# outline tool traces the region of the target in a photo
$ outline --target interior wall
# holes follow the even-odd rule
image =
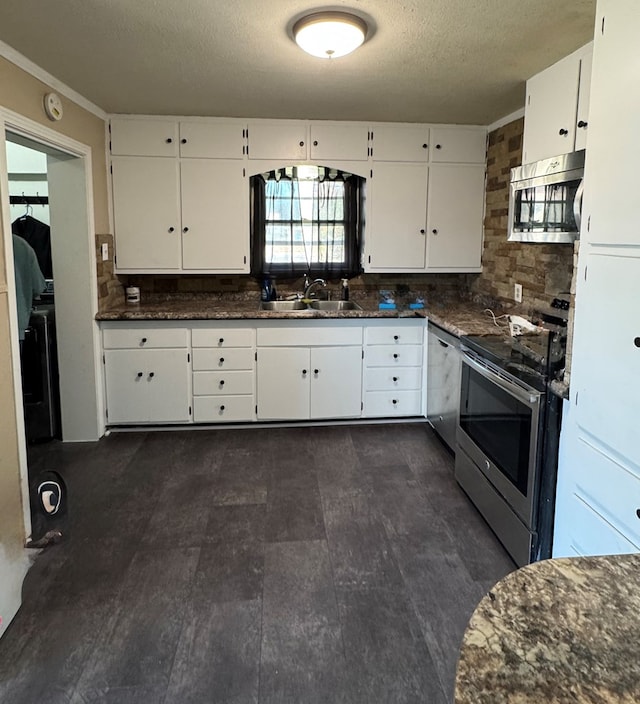
[[[7,292],[6,260],[4,248],[5,234],[0,219],[0,387],[2,391],[2,403],[0,407],[0,548],[0,635],[9,624],[20,604],[20,591],[28,560],[24,545],[26,537],[21,496],[21,481],[19,461],[19,441],[13,392],[14,371],[9,343],[10,339],[9,307]],[[0,106],[35,121],[91,147],[93,160],[94,219],[93,224],[96,232],[110,232],[109,220],[104,121],[66,98],[62,98],[65,114],[61,122],[53,123],[46,118],[42,106],[43,96],[52,89],[0,56]],[[89,295],[89,291],[79,295]]]
[[[534,309],[546,308],[557,294],[570,292],[573,269],[573,246],[569,244],[548,245],[507,242],[510,169],[522,164],[522,140],[524,128],[524,118],[520,118],[489,133],[487,160],[487,182],[484,227],[483,272],[478,275],[470,275],[472,292],[487,295],[510,306],[514,306],[514,283],[520,283],[523,287],[523,298],[521,310],[526,313]]]

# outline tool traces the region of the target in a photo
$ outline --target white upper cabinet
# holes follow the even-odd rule
[[[364,265],[365,271],[382,272],[423,271],[425,266],[426,238],[426,213],[428,174],[428,165],[419,163],[402,163],[382,162],[374,164],[370,180],[371,198],[369,216],[367,226],[365,260]]]
[[[372,138],[371,143],[373,161],[410,162],[427,162],[429,158],[429,128],[425,125],[377,125],[372,128]]]
[[[182,242],[182,265],[185,270],[209,270],[237,272],[248,272],[249,251],[248,222],[249,208],[247,180],[243,173],[242,163],[233,160],[189,159],[181,162]]]
[[[245,135],[246,129],[244,123],[237,121],[229,122],[181,121],[179,126],[180,138],[180,156],[188,158],[229,159],[242,159],[245,151]]]
[[[591,43],[561,60],[527,81],[527,92],[525,106],[525,126],[523,144],[523,164],[571,152],[584,147],[588,118],[588,94],[590,83],[590,72],[593,44]]]
[[[115,155],[138,156],[178,156],[178,122],[170,120],[111,118],[110,129],[111,153]]]
[[[432,163],[469,163],[484,164],[486,160],[487,132],[485,128],[479,127],[432,127],[430,149]]]
[[[366,161],[368,157],[368,140],[369,132],[366,124],[348,123],[312,122],[310,126],[310,158],[314,161],[328,164],[333,161]]]
[[[480,271],[482,250],[485,172],[484,165],[443,165],[431,166],[427,210],[427,271]]]
[[[306,161],[308,153],[308,127],[305,122],[294,120],[277,120],[275,121],[257,121],[248,123],[248,155],[250,159],[295,161]]]
[[[114,207],[114,226],[116,237],[116,265],[118,269],[140,270],[181,270],[181,229],[179,190],[179,166],[176,159],[163,157],[113,157],[112,162],[112,176]]]

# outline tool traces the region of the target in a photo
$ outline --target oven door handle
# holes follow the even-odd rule
[[[464,352],[463,361],[484,377],[526,405],[531,407],[535,407],[540,399],[541,393],[533,390],[528,391],[519,387],[515,384],[504,379],[500,376],[494,373],[465,352]]]

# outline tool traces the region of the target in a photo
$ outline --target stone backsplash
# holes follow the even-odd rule
[[[478,275],[469,275],[471,293],[484,294],[496,299],[506,307],[527,314],[536,309],[548,307],[552,299],[560,293],[569,294],[573,270],[573,247],[569,244],[544,245],[512,242],[507,242],[510,169],[522,163],[522,141],[525,118],[521,118],[490,132],[487,156],[487,179],[484,227],[483,272]],[[514,286],[517,282],[523,286],[523,300],[521,305],[514,302]]]

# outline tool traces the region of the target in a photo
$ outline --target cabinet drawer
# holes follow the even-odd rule
[[[634,553],[638,551],[637,547],[629,541],[592,508],[579,497],[573,494],[569,503],[572,519],[572,536],[570,540],[571,548],[580,555],[600,555]]]
[[[374,367],[365,369],[365,391],[391,391],[395,389],[402,390],[420,390],[422,381],[422,371],[420,367],[409,367],[401,369],[378,368]]]
[[[367,347],[365,351],[365,365],[368,367],[393,367],[412,366],[421,367],[423,359],[423,347],[420,345],[381,345]]]
[[[227,422],[250,421],[254,420],[254,409],[255,405],[253,395],[246,396],[199,396],[194,398],[194,422]]]
[[[165,348],[186,348],[188,344],[188,331],[184,328],[144,327],[146,328],[103,328],[103,344],[105,349],[142,349]]]
[[[254,375],[252,371],[199,371],[193,373],[193,391],[194,395],[222,395],[253,394],[254,380]]]
[[[365,393],[364,406],[364,417],[370,417],[416,416],[421,414],[421,391],[369,391]]]
[[[367,328],[366,333],[366,344],[371,345],[387,345],[422,344],[423,341],[424,329],[421,325],[414,327],[377,327]]]
[[[192,347],[231,348],[251,347],[254,342],[254,329],[240,329],[217,328],[213,329],[193,329],[192,334]]]
[[[362,345],[362,327],[339,326],[325,327],[314,325],[309,327],[295,326],[287,327],[261,328],[257,329],[257,346],[289,347],[294,346],[327,346]]]
[[[580,468],[576,473],[576,483],[580,494],[584,495],[589,504],[610,523],[631,540],[640,545],[640,519],[636,512],[640,507],[640,478],[612,460],[582,440],[578,440],[575,460],[576,466]]]
[[[249,370],[253,369],[254,361],[254,350],[247,348],[239,348],[219,350],[219,349],[200,348],[193,350],[193,370],[196,371],[210,370],[214,371],[231,370]]]

